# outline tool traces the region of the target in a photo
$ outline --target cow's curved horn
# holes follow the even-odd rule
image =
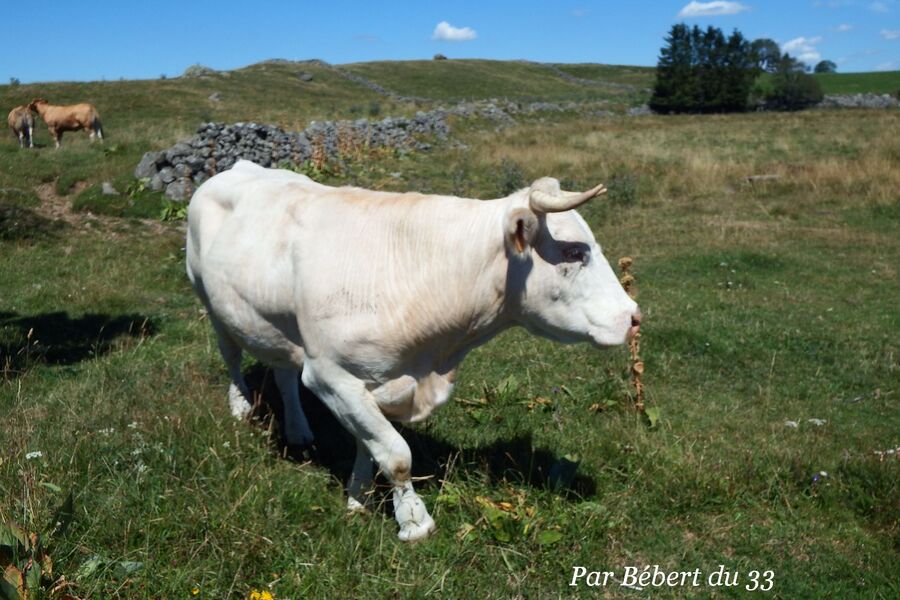
[[[532,189],[529,196],[529,203],[533,211],[546,213],[555,212],[561,212],[573,209],[593,198],[608,191],[602,183],[595,187],[584,192],[573,192],[563,191],[558,195],[554,195],[539,189]]]

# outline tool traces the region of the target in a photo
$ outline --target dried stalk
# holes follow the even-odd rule
[[[644,386],[641,379],[644,369],[644,364],[640,356],[640,339],[641,335],[639,331],[631,339],[629,343],[629,348],[631,363],[631,378],[632,384],[635,390],[634,403],[636,409],[641,413],[645,412],[644,397]],[[619,259],[618,264],[622,274],[620,281],[624,289],[632,298],[636,298],[635,278],[629,271],[633,263],[633,258],[625,256]]]

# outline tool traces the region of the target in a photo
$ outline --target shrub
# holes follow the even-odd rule
[[[814,72],[817,73],[835,73],[837,70],[837,65],[832,61],[828,60],[824,60],[815,65]]]
[[[498,191],[500,196],[506,196],[526,186],[525,176],[520,166],[514,161],[505,157],[501,162],[499,170],[499,174]]]
[[[785,54],[771,80],[772,90],[766,98],[766,108],[778,110],[800,110],[819,103],[824,98],[818,80],[805,72],[805,66],[800,62]]]

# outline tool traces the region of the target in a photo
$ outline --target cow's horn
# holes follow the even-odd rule
[[[529,196],[529,200],[532,210],[545,213],[556,212],[561,212],[573,209],[593,198],[606,192],[607,191],[603,184],[600,184],[595,187],[585,192],[571,192],[563,191],[558,195],[554,195],[539,189],[532,189]]]

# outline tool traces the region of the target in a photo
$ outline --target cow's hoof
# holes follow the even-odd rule
[[[350,496],[347,501],[347,511],[352,514],[359,513],[368,513],[369,511],[368,506],[355,498]]]
[[[410,487],[400,492],[395,489],[394,506],[395,517],[400,527],[399,540],[412,542],[425,538],[436,529],[435,522],[429,514],[424,503]]]
[[[418,523],[410,521],[401,527],[398,537],[401,541],[408,542],[415,542],[423,539],[427,537],[436,530],[436,524],[430,515],[426,514],[426,519]]]
[[[229,390],[228,395],[228,400],[231,413],[236,419],[243,420],[250,414],[252,406],[245,396],[240,392],[238,388],[232,385]]]

